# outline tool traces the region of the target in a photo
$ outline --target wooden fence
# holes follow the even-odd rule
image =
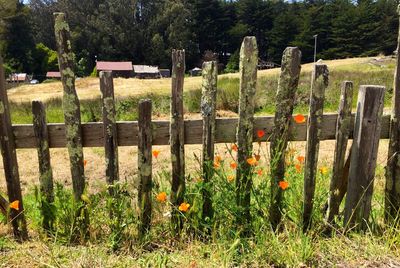
[[[341,100],[338,114],[323,114],[324,93],[329,81],[328,66],[321,64],[314,65],[310,98],[310,111],[304,123],[295,123],[292,115],[301,66],[301,51],[297,48],[288,47],[283,55],[276,101],[276,113],[274,117],[254,117],[254,106],[257,75],[258,47],[255,37],[246,37],[243,42],[240,55],[240,97],[238,118],[216,118],[215,107],[217,88],[217,62],[204,62],[201,106],[202,120],[183,120],[183,91],[185,67],[185,51],[173,50],[172,58],[171,121],[151,121],[152,104],[150,100],[142,100],[139,104],[139,122],[116,122],[112,73],[100,72],[100,85],[103,109],[103,123],[81,123],[79,100],[76,93],[73,69],[73,55],[71,48],[69,28],[63,13],[55,13],[55,30],[60,68],[64,90],[63,103],[65,124],[47,124],[44,104],[34,100],[32,107],[34,122],[29,125],[11,125],[10,112],[5,85],[4,72],[0,61],[0,142],[8,193],[9,205],[4,198],[0,198],[0,210],[10,217],[15,237],[22,240],[28,238],[27,233],[16,153],[17,148],[34,148],[38,150],[40,173],[40,190],[48,203],[54,202],[53,183],[49,149],[68,147],[75,200],[81,202],[85,185],[83,147],[104,147],[106,160],[106,181],[111,185],[119,179],[118,168],[118,146],[138,146],[139,191],[138,200],[140,215],[139,234],[143,235],[150,230],[152,210],[152,145],[169,145],[171,149],[172,178],[171,191],[173,230],[178,233],[183,223],[178,207],[184,201],[185,187],[185,173],[184,144],[203,144],[203,176],[206,183],[213,183],[213,170],[209,164],[214,160],[214,143],[236,143],[238,147],[236,186],[236,204],[244,209],[238,217],[238,225],[244,227],[242,234],[249,234],[250,202],[251,177],[248,159],[252,157],[252,146],[254,141],[270,141],[271,155],[270,165],[271,189],[270,221],[273,229],[278,229],[281,218],[282,189],[277,186],[284,180],[285,168],[285,157],[288,141],[306,141],[304,180],[303,228],[305,232],[312,226],[311,217],[313,209],[319,142],[323,140],[336,140],[336,144],[328,205],[327,222],[333,224],[346,191],[345,220],[346,228],[366,228],[371,207],[371,200],[379,139],[390,139],[390,153],[388,159],[386,195],[386,221],[396,220],[400,205],[400,169],[397,153],[400,147],[397,123],[400,109],[399,64],[396,69],[394,95],[393,116],[382,116],[385,87],[373,86],[360,86],[356,114],[351,114],[353,87],[351,82],[345,81],[341,90]],[[203,218],[212,218],[211,192],[203,190]],[[351,159],[345,160],[347,141],[353,139]],[[79,210],[81,225],[89,225],[88,213]],[[52,229],[52,218],[43,220],[43,228]],[[257,134],[261,129],[266,134],[261,138]],[[17,201],[18,209],[8,207]]]

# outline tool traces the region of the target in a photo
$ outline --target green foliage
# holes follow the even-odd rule
[[[58,64],[57,53],[54,51],[50,49],[43,44],[41,43],[40,43],[35,46],[35,50],[33,52],[33,58],[32,71],[37,79],[41,81],[45,79],[47,71],[58,71],[59,69]]]
[[[97,67],[95,66],[92,71],[90,75],[92,77],[98,77]]]
[[[226,74],[227,73],[233,73],[238,71],[239,69],[239,50],[236,51],[231,55],[225,69]]]

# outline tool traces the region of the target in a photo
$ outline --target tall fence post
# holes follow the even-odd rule
[[[307,126],[306,161],[305,159],[304,176],[304,193],[303,216],[303,231],[307,231],[311,225],[313,207],[316,181],[316,174],[318,161],[319,145],[320,141],[323,110],[325,90],[328,86],[329,72],[327,66],[323,64],[315,64],[312,74],[312,80],[310,100],[310,107]]]
[[[14,137],[11,120],[7,92],[6,90],[5,77],[2,58],[0,55],[0,143],[1,153],[3,160],[3,164],[7,188],[7,191],[9,202],[19,201],[19,209],[10,209],[10,217],[12,225],[14,237],[18,240],[24,240],[28,238],[28,234],[26,224],[20,181],[17,158]]]
[[[284,52],[282,58],[281,71],[276,98],[276,107],[273,132],[271,137],[270,150],[271,157],[270,160],[271,187],[271,202],[269,210],[269,218],[274,231],[276,229],[281,220],[282,214],[282,190],[278,186],[280,181],[284,181],[285,167],[285,153],[287,148],[290,120],[291,120],[295,99],[295,94],[297,89],[301,67],[301,51],[296,47],[287,47]]]
[[[50,231],[53,229],[53,225],[55,217],[53,210],[51,207],[54,201],[54,196],[53,175],[50,161],[49,138],[48,130],[47,126],[46,115],[45,107],[41,101],[32,101],[32,105],[33,121],[34,131],[37,143],[37,148],[39,165],[40,179],[41,207],[42,214],[43,220],[42,224],[44,229]]]
[[[381,117],[383,112],[385,87],[379,86],[361,86],[358,97],[357,113],[355,122],[350,167],[349,179],[344,214],[344,225],[347,230],[354,228],[361,230],[365,230],[368,225],[368,220],[371,208],[371,202],[379,142],[381,127]]]
[[[152,206],[151,203],[152,179],[152,124],[151,120],[152,108],[152,104],[151,100],[146,99],[139,102],[138,141],[138,160],[139,180],[138,201],[140,212],[140,219],[139,232],[140,238],[150,230]]]
[[[386,170],[385,203],[385,221],[388,222],[395,220],[399,220],[400,214],[400,157],[400,87],[400,53],[396,53],[396,65],[394,77],[394,87],[392,101],[392,111],[390,125],[390,137]],[[400,52],[400,25],[399,30],[397,44],[397,51]],[[400,4],[397,11],[400,17]]]
[[[175,233],[178,233],[182,227],[183,220],[178,209],[179,205],[184,201],[185,185],[185,175],[184,136],[184,123],[183,100],[183,91],[185,68],[185,50],[172,50],[172,82],[171,105],[170,141],[171,151],[172,173],[172,183],[171,200],[173,207],[171,220]]]
[[[205,222],[209,221],[213,216],[213,209],[211,199],[211,187],[212,183],[211,180],[213,176],[213,167],[212,163],[214,154],[215,130],[216,107],[217,85],[218,68],[216,60],[203,63],[202,74],[203,78],[202,83],[201,111],[203,119],[203,131],[202,135],[203,151],[203,179],[206,187],[203,190],[203,219]]]
[[[0,211],[3,215],[4,216],[6,217],[7,215],[8,210],[9,206],[9,204],[7,200],[0,194]]]
[[[103,122],[104,144],[105,151],[106,173],[106,178],[107,182],[111,187],[109,190],[112,196],[114,192],[112,186],[114,182],[119,180],[118,148],[117,128],[116,121],[116,115],[114,99],[114,93],[113,76],[111,70],[106,72],[100,72],[99,76],[100,78],[100,87],[102,95],[102,106]]]
[[[85,181],[83,160],[82,137],[81,123],[80,104],[75,88],[74,61],[74,55],[72,51],[69,26],[65,19],[65,13],[54,13],[55,21],[55,33],[58,57],[58,59],[63,87],[63,105],[66,134],[67,146],[69,154],[74,196],[74,197],[77,202],[81,202],[85,187]],[[77,222],[76,225],[83,229],[87,229],[89,222],[89,217],[86,209],[83,211],[77,211],[77,215],[76,220],[81,222]]]
[[[334,155],[334,160],[330,188],[328,204],[327,219],[327,223],[333,223],[335,217],[339,212],[339,208],[347,188],[347,181],[345,163],[346,150],[349,136],[351,129],[351,115],[353,92],[353,83],[349,81],[342,82],[340,105],[339,106],[337,123],[336,128],[336,141]]]
[[[250,211],[250,195],[252,184],[252,168],[246,160],[252,157],[253,144],[253,135],[254,107],[257,78],[258,51],[256,38],[252,36],[244,37],[241,47],[240,54],[240,80],[239,113],[239,119],[237,131],[237,137],[238,149],[237,158],[238,166],[236,180],[236,201],[240,211],[237,216],[237,223],[239,227],[243,229],[243,234],[245,235],[249,233]]]

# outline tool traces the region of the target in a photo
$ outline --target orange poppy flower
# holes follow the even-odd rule
[[[221,168],[220,167],[220,162],[216,162],[216,160],[213,165],[215,169]]]
[[[299,173],[301,173],[301,170],[302,168],[300,164],[296,164],[295,167],[296,171]]]
[[[214,159],[214,161],[219,163],[220,162],[222,161],[222,157],[220,155],[216,155]]]
[[[182,203],[181,203],[179,207],[178,206],[179,211],[183,212],[187,212],[189,210],[190,204],[184,202]]]
[[[263,173],[262,169],[258,169],[257,172],[257,173],[260,177]]]
[[[237,164],[237,163],[233,161],[233,162],[230,163],[230,166],[232,169],[236,169],[238,165]]]
[[[289,183],[286,181],[280,181],[279,183],[279,187],[283,190],[285,190],[289,187]]]
[[[236,144],[232,144],[231,149],[236,152],[238,151],[238,146]]]
[[[258,130],[257,133],[258,138],[261,138],[265,135],[265,131],[263,130]]]
[[[298,156],[297,158],[298,162],[303,163],[305,161],[305,157],[303,156]]]
[[[153,150],[152,153],[155,158],[159,158],[158,157],[160,153],[160,151],[158,150]]]
[[[233,182],[235,178],[235,176],[234,175],[231,175],[227,176],[228,183],[229,182]]]
[[[19,211],[19,200],[17,200],[13,201],[12,203],[10,203],[9,207],[12,209]]]
[[[162,203],[166,202],[167,198],[167,196],[166,192],[161,192],[156,196],[156,200],[161,203]]]
[[[85,168],[87,164],[87,160],[83,160],[83,164]]]
[[[247,163],[252,166],[256,166],[258,163],[256,158],[254,157],[249,158],[247,159]]]
[[[261,157],[260,155],[256,154],[255,157],[256,160],[259,161]]]
[[[306,121],[306,120],[305,116],[301,114],[296,114],[298,115],[294,116],[294,121],[299,124],[305,123]]]

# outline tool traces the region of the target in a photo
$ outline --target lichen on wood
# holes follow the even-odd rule
[[[274,121],[274,129],[271,137],[270,152],[271,196],[271,204],[269,208],[269,219],[274,230],[277,228],[282,216],[282,208],[283,210],[282,197],[283,191],[279,187],[279,182],[284,181],[285,167],[285,156],[289,135],[289,128],[293,110],[294,108],[295,96],[299,79],[301,67],[301,51],[296,47],[287,47],[284,52],[282,58],[281,71],[276,98],[276,109]]]
[[[108,184],[112,185],[119,180],[118,150],[118,141],[116,119],[116,112],[114,98],[114,92],[113,77],[112,72],[109,71],[105,72],[100,72],[99,76],[100,78],[100,87],[102,98],[103,127],[104,141],[105,154],[106,170],[106,179]],[[113,194],[112,187],[110,187],[110,194]]]
[[[237,131],[237,142],[238,148],[237,159],[238,165],[236,179],[236,202],[241,211],[237,216],[237,222],[239,229],[242,229],[243,234],[247,234],[249,231],[248,223],[250,222],[250,193],[252,185],[252,181],[251,166],[247,163],[247,159],[252,157],[253,143],[254,108],[257,77],[258,51],[256,38],[252,36],[248,36],[243,40],[240,52],[240,64],[239,68],[240,74],[239,113],[239,119]]]
[[[7,92],[6,90],[5,77],[2,57],[0,55],[0,100],[1,104],[0,123],[0,148],[2,157],[7,189],[8,198],[10,203],[19,200],[19,210],[11,209],[9,215],[10,219],[12,219],[11,224],[14,236],[18,240],[25,240],[28,238],[28,234],[26,224],[20,181],[14,136],[12,127]]]
[[[170,139],[172,169],[172,173],[171,202],[173,206],[171,214],[172,214],[171,220],[175,233],[178,233],[182,227],[183,220],[178,210],[179,205],[184,201],[185,185],[185,166],[184,145],[185,141],[184,130],[183,92],[184,77],[185,71],[185,50],[172,50],[172,78],[171,101]]]
[[[42,102],[38,101],[33,101],[32,106],[33,120],[35,136],[37,143],[37,148],[39,164],[39,168],[40,176],[39,180],[40,182],[41,204],[42,217],[43,217],[42,225],[45,230],[50,231],[53,229],[53,224],[55,219],[55,215],[54,211],[49,208],[54,201],[54,195],[53,176],[50,161],[49,141],[49,137],[46,118],[45,108]]]
[[[209,62],[204,62],[202,70],[202,87],[201,108],[201,112],[203,119],[202,141],[203,145],[203,165],[202,169],[204,185],[203,192],[203,220],[208,224],[213,216],[213,210],[211,198],[212,181],[213,173],[214,141],[215,143],[215,126],[216,108],[217,86],[218,67],[216,61],[211,61]]]
[[[152,137],[151,120],[152,104],[151,100],[146,99],[139,102],[139,109],[138,152],[138,166],[139,186],[138,193],[139,215],[139,234],[141,238],[150,230],[152,209],[151,201],[152,185]]]

